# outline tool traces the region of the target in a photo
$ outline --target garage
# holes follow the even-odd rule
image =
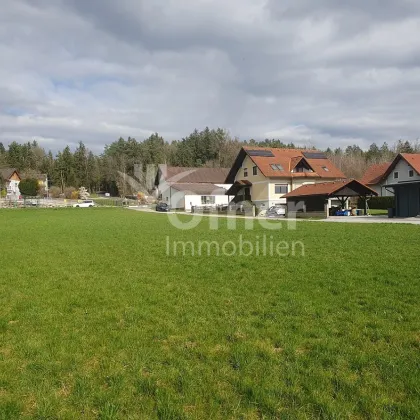
[[[409,183],[403,183],[387,186],[393,188],[395,193],[395,217],[417,217],[420,213],[420,181]]]

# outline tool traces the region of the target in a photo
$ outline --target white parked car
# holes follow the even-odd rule
[[[78,208],[88,208],[96,206],[93,200],[85,200],[81,202],[73,205],[73,207]]]
[[[281,217],[286,215],[286,211],[285,207],[281,206],[273,206],[269,208],[266,214],[266,216],[270,218]]]

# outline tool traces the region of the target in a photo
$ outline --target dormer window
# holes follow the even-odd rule
[[[322,169],[327,172],[329,172],[329,171],[328,167],[324,166],[323,165]]]
[[[277,164],[272,164],[270,165],[273,170],[276,171],[282,171],[285,169],[281,166],[283,165]]]
[[[303,159],[302,159],[295,167],[292,171],[292,173],[312,173],[313,171],[312,169],[307,162]]]

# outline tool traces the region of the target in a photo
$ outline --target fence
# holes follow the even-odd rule
[[[64,208],[73,207],[73,205],[81,202],[83,200],[57,199],[48,198],[30,197],[25,197],[27,198],[16,200],[12,200],[4,198],[0,200],[0,208],[10,208],[8,209],[17,208]],[[95,206],[102,207],[125,207],[137,205],[137,201],[133,200],[110,198],[101,198],[99,199],[93,199]]]

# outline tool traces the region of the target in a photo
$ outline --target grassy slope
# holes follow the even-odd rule
[[[419,314],[420,290],[418,271],[419,227],[406,225],[367,225],[300,222],[296,231],[281,230],[274,235],[289,240],[304,240],[307,257],[282,258],[244,257],[166,257],[165,238],[228,240],[242,233],[250,240],[264,231],[208,231],[207,219],[193,231],[178,231],[169,224],[165,215],[143,214],[121,209],[0,211],[0,236],[2,241],[0,315],[1,346],[0,357],[0,418],[32,417],[69,419],[82,417],[89,418],[292,418],[419,418]]]

